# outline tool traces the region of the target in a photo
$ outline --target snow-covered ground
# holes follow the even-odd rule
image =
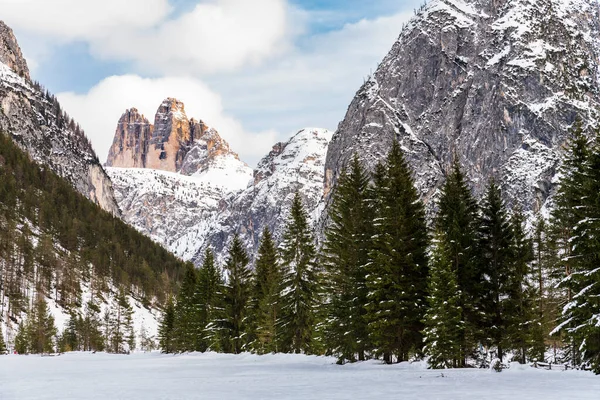
[[[422,364],[406,364],[387,366],[372,362],[338,366],[332,358],[291,355],[269,355],[265,356],[209,354],[169,355],[136,353],[129,356],[100,354],[71,353],[55,357],[25,356],[0,356],[0,399],[239,399],[445,399],[512,399],[576,400],[599,399],[600,377],[588,372],[538,370],[527,367],[514,368],[498,373],[487,370],[426,370]]]

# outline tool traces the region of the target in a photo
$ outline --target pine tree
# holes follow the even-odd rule
[[[0,326],[0,355],[4,355],[8,353],[1,325]]]
[[[29,343],[27,347],[30,352],[36,354],[47,352],[53,352],[54,347],[54,343],[53,343],[57,330],[54,324],[54,319],[43,296],[40,295],[36,301],[25,324],[27,337]]]
[[[532,272],[531,263],[534,259],[532,243],[525,233],[525,218],[520,209],[516,209],[512,214],[510,221],[512,240],[510,244],[512,262],[507,273],[504,284],[507,297],[503,302],[502,311],[505,315],[506,335],[503,347],[514,350],[516,355],[512,359],[523,364],[527,363],[527,356],[533,341],[535,315],[533,311],[535,306],[534,297],[534,289],[532,285]]]
[[[108,343],[105,346],[105,338],[101,330],[101,319],[100,314],[101,310],[96,301],[93,299],[86,303],[83,317],[81,324],[83,351],[103,351]]]
[[[570,294],[570,302],[563,308],[562,325],[566,327],[567,336],[572,347],[572,358],[575,365],[584,366],[590,366],[596,373],[600,375],[600,267],[600,224],[600,133],[584,165],[584,178],[582,188],[581,206],[578,211],[580,219],[575,226],[570,243],[571,247],[570,262],[570,275],[563,281]]]
[[[15,342],[14,344],[17,354],[28,354],[30,349],[30,336],[29,334],[30,330],[27,321],[21,321],[18,326],[17,333],[15,337]]]
[[[534,302],[532,306],[533,322],[531,334],[531,346],[529,352],[529,358],[535,361],[545,361],[546,340],[551,330],[552,325],[558,316],[558,308],[556,302],[555,288],[556,284],[553,280],[553,275],[554,267],[557,263],[555,250],[552,242],[549,238],[547,224],[542,216],[535,222],[532,240],[532,245],[534,253],[534,257],[532,265],[532,275],[531,280],[535,283],[532,294]]]
[[[327,275],[327,292],[329,296],[328,317],[327,326],[329,347],[333,353],[337,355],[340,363],[364,360],[366,352],[370,348],[367,323],[365,316],[368,291],[366,287],[366,266],[368,262],[373,230],[372,217],[372,209],[369,199],[369,177],[355,154],[348,171],[343,169],[334,192],[332,203],[328,215],[331,221],[325,234],[326,238],[323,251]]]
[[[135,334],[133,328],[133,309],[129,303],[124,289],[120,289],[119,293],[115,298],[109,314],[108,323],[110,327],[109,334],[110,351],[117,353],[127,353],[135,349]]]
[[[281,317],[278,328],[279,339],[281,344],[280,350],[284,352],[301,353],[311,353],[317,345],[315,339],[317,319],[317,308],[320,302],[321,292],[321,274],[316,264],[316,251],[312,234],[308,221],[308,217],[302,203],[300,195],[296,192],[292,204],[281,247],[281,257],[283,276],[281,296]]]
[[[464,358],[463,351],[464,323],[461,304],[463,297],[458,285],[457,272],[453,266],[451,253],[445,233],[438,231],[434,242],[430,261],[429,292],[428,300],[429,308],[425,315],[425,352],[429,357],[429,364],[432,369],[460,367]]]
[[[199,304],[201,304],[200,323],[201,334],[199,338],[198,351],[215,350],[219,350],[219,341],[218,330],[215,330],[215,323],[219,312],[223,281],[221,271],[215,262],[212,250],[206,249],[203,264],[199,272],[199,276],[196,295],[199,299]]]
[[[370,263],[367,269],[367,285],[369,292],[367,310],[371,340],[377,350],[376,355],[382,355],[385,363],[392,363],[394,355],[398,362],[407,360],[410,354],[420,351],[422,344],[423,320],[426,306],[428,266],[426,252],[428,244],[428,238],[424,207],[415,187],[411,173],[398,143],[394,142],[386,161],[386,165],[377,167],[374,177],[374,195],[376,211],[374,215],[375,229]]]
[[[481,290],[481,277],[476,264],[477,240],[477,233],[479,222],[479,208],[466,181],[457,157],[455,159],[442,188],[438,204],[438,213],[435,220],[435,225],[438,232],[437,240],[445,251],[456,277],[457,289],[460,293],[459,305],[461,312],[461,324],[457,326],[461,351],[460,356],[457,360],[457,367],[465,367],[467,357],[473,353],[474,349],[482,295]]]
[[[590,273],[596,250],[594,236],[597,215],[594,204],[598,193],[593,191],[597,185],[594,181],[597,166],[593,164],[599,159],[592,154],[598,152],[597,144],[591,152],[580,121],[577,121],[572,130],[561,172],[563,177],[558,189],[551,221],[564,273],[560,286],[565,289],[565,299],[558,325],[552,333],[557,334],[563,332],[568,346],[567,357],[575,368],[585,364],[584,346],[587,342],[586,327],[592,315],[586,305],[588,291],[594,286],[589,284]]]
[[[184,277],[179,291],[175,308],[175,315],[173,331],[173,341],[175,352],[186,352],[195,351],[197,347],[198,338],[201,337],[201,305],[197,303],[199,300],[196,294],[198,283],[198,274],[193,264],[188,263],[186,269]]]
[[[175,322],[175,307],[173,303],[172,297],[169,297],[166,305],[163,311],[158,333],[159,337],[159,346],[162,353],[172,353],[175,351],[175,347],[173,335],[173,331]]]
[[[247,332],[248,324],[247,318],[249,313],[249,303],[251,292],[251,279],[252,275],[251,271],[248,267],[249,259],[238,236],[236,235],[229,250],[229,256],[225,266],[228,274],[226,282],[223,289],[223,305],[224,311],[222,325],[223,350],[228,353],[238,354],[247,349],[248,331]]]
[[[277,322],[280,315],[280,309],[279,298],[282,281],[282,275],[276,247],[269,229],[266,226],[262,235],[260,246],[259,246],[255,272],[256,276],[253,291],[253,315],[256,327],[255,332],[255,338],[251,345],[253,351],[259,354],[264,354],[278,351],[277,340]]]
[[[483,298],[483,310],[480,327],[483,333],[484,340],[489,344],[497,347],[497,357],[502,361],[504,354],[503,346],[506,342],[507,334],[507,316],[503,310],[507,300],[506,297],[512,289],[513,284],[511,277],[513,262],[513,250],[511,246],[514,239],[509,217],[501,197],[501,191],[495,180],[491,179],[483,200],[481,224],[479,232],[479,248],[481,252],[480,267],[484,277],[483,286],[486,293]]]

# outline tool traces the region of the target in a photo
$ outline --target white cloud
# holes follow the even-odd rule
[[[196,75],[236,69],[246,65],[255,65],[267,58],[284,51],[289,45],[289,40],[295,32],[288,20],[294,15],[294,9],[287,4],[287,0],[212,0],[199,2],[194,9],[173,19],[169,18],[171,9],[168,0],[55,0],[0,0],[2,16],[8,24],[21,31],[36,34],[46,38],[56,38],[59,42],[82,41],[89,43],[92,54],[102,59],[133,62],[139,71],[172,76],[181,72]]]
[[[233,150],[238,152],[241,158],[252,165],[269,150],[276,140],[276,134],[272,132],[251,133],[244,130],[241,123],[224,112],[220,96],[215,93],[202,82],[191,78],[170,78],[146,79],[133,75],[124,76],[114,76],[107,78],[95,86],[87,94],[62,93],[57,96],[66,111],[82,126],[91,140],[101,160],[104,161],[112,143],[118,119],[127,108],[135,107],[153,123],[155,113],[162,100],[168,97],[174,97],[184,102],[187,116],[199,119],[216,128],[224,139],[229,142]]]
[[[124,35],[110,35],[104,40],[92,43],[92,51],[103,58],[134,61],[142,70],[160,73],[186,72],[198,74],[235,69],[245,65],[255,65],[266,58],[285,50],[288,38],[286,1],[280,0],[219,0],[212,3],[200,3],[190,12],[181,16],[175,20],[165,22],[156,29],[142,30]]]
[[[414,13],[408,12],[345,25],[341,30],[315,35],[307,39],[301,47],[271,63],[262,67],[246,70],[236,74],[211,78],[209,82],[222,96],[227,108],[247,124],[257,128],[261,123],[285,133],[304,126],[320,126],[334,130],[342,118],[355,93],[370,72],[374,72],[378,64],[389,51],[399,34],[404,23],[409,20]]]
[[[91,40],[105,37],[112,34],[116,31],[132,30],[150,27],[166,18],[171,9],[168,0],[104,0],[100,1],[92,0],[0,0],[0,7],[2,11],[2,18],[13,28],[56,38],[63,41],[80,40]]]

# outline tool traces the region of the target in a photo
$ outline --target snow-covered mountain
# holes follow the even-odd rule
[[[264,227],[270,227],[278,240],[281,236],[286,216],[296,189],[300,192],[307,208],[315,220],[320,213],[318,209],[323,194],[324,162],[331,133],[325,129],[308,128],[298,132],[288,142],[276,144],[273,149],[258,165],[254,172],[240,161],[213,129],[206,130],[206,134],[196,138],[186,145],[189,149],[183,156],[180,168],[175,172],[144,168],[108,168],[125,221],[151,237],[184,259],[200,263],[205,249],[210,246],[222,260],[234,233],[238,233],[252,254],[256,250]],[[132,132],[132,137],[141,137],[135,132],[150,132],[136,115],[133,129],[123,129],[123,120],[131,118],[126,113],[119,122],[110,159],[112,164],[144,166],[142,154],[146,145],[120,146],[121,142],[134,143],[122,134],[125,130]]]
[[[182,254],[186,260],[190,258],[197,264],[201,261],[204,249],[211,247],[222,260],[225,256],[229,245],[235,233],[239,235],[246,247],[251,258],[256,254],[264,228],[268,227],[273,234],[276,243],[280,243],[295,191],[299,192],[313,223],[316,223],[321,212],[321,200],[323,196],[324,167],[325,157],[332,133],[326,129],[306,128],[296,133],[289,141],[276,144],[270,153],[259,162],[254,173],[254,179],[244,191],[233,194],[223,201],[222,209],[206,230],[202,223],[187,232],[172,249],[176,254]],[[184,253],[180,249],[190,249]]]
[[[561,148],[569,128],[579,116],[587,124],[597,121],[597,107],[600,100],[598,58],[600,54],[600,27],[599,8],[596,0],[432,0],[404,27],[398,40],[370,79],[360,88],[332,140],[326,160],[327,190],[334,185],[345,162],[356,152],[371,169],[386,153],[393,139],[399,140],[416,175],[416,181],[425,200],[432,204],[444,174],[454,154],[458,155],[474,185],[475,193],[480,194],[491,175],[501,179],[509,205],[520,204],[526,211],[535,212],[542,207],[553,191],[553,179],[560,161]]]
[[[119,212],[113,193],[111,183],[86,137],[80,127],[65,114],[57,100],[49,94],[38,84],[31,81],[28,68],[12,30],[0,20],[0,131],[10,134],[14,141],[37,162],[46,166],[69,181],[78,191],[108,211],[118,216]]]

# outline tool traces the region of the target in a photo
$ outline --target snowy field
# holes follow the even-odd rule
[[[172,356],[156,353],[125,356],[101,354],[70,353],[56,357],[24,356],[0,356],[0,399],[237,399],[446,399],[544,399],[577,400],[600,399],[600,377],[587,372],[571,371],[566,372],[516,368],[498,373],[487,370],[425,370],[421,364],[387,366],[372,362],[341,366],[335,365],[333,358],[286,355],[270,355],[264,356],[246,355],[196,354]]]

